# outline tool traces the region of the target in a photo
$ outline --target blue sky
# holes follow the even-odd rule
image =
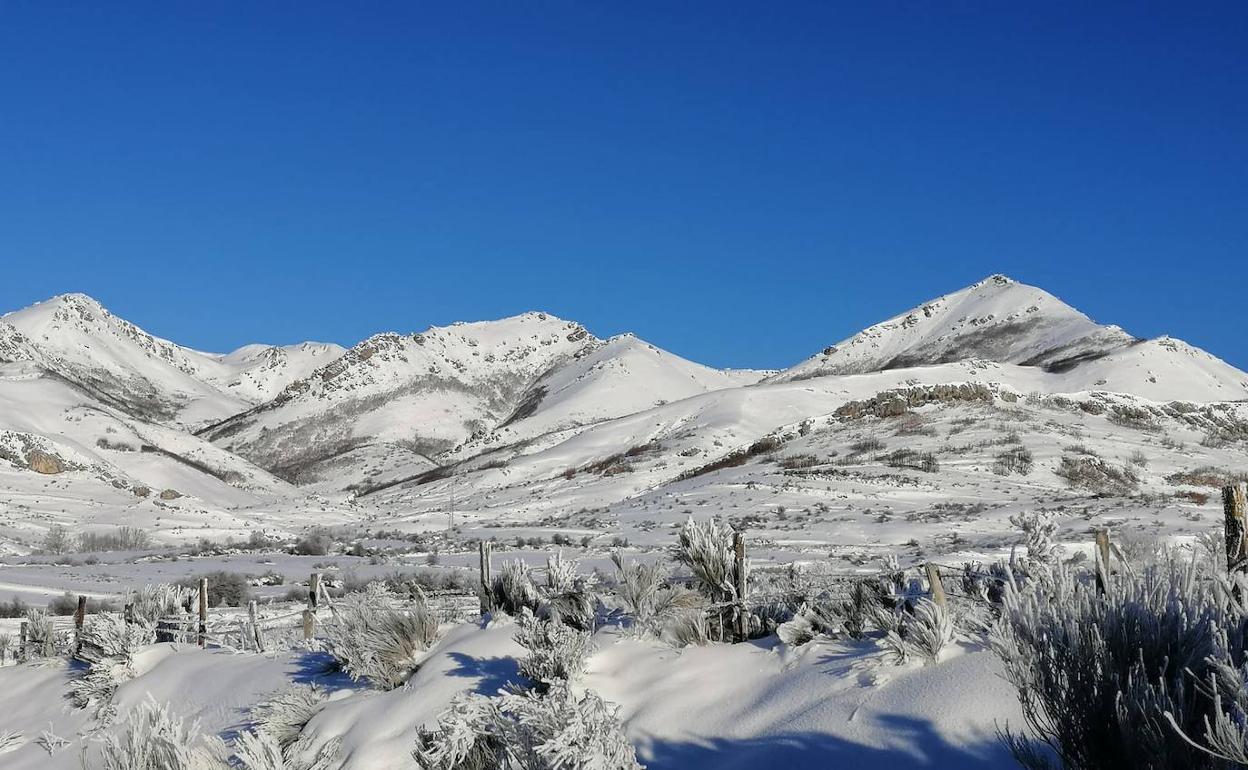
[[[720,366],[784,367],[880,319],[998,271],[1043,287],[1096,318],[1144,336],[1172,333],[1248,369],[1248,259],[1248,4],[1040,3],[192,3],[111,4],[0,3],[0,309],[14,309],[54,294],[81,290],[155,333],[204,350],[313,338],[349,344],[370,334],[542,309],[583,323],[600,336],[630,331],[686,357]]]

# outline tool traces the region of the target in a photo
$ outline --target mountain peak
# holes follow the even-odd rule
[[[831,374],[854,374],[975,359],[1047,367],[1069,366],[1101,356],[1134,342],[1134,338],[1115,326],[1102,326],[1046,291],[997,273],[960,290],[936,298],[826,348],[819,354],[780,375],[777,379],[800,379]]]

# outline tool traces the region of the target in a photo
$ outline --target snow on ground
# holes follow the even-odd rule
[[[783,766],[797,770],[850,761],[862,770],[915,766],[939,768],[984,768],[1008,766],[1008,754],[995,740],[995,725],[1022,722],[1015,696],[998,678],[999,670],[991,654],[966,646],[935,666],[885,664],[873,642],[816,642],[793,650],[770,639],[739,645],[718,644],[678,650],[607,628],[595,635],[596,650],[576,686],[594,689],[615,704],[644,765],[655,770],[689,770]],[[316,651],[260,654],[159,644],[144,649],[135,664],[140,676],[121,686],[116,699],[121,715],[146,698],[172,703],[176,712],[199,720],[204,730],[227,738],[248,724],[247,707],[287,684],[315,684],[330,692],[329,702],[306,728],[320,743],[342,738],[341,768],[345,770],[409,770],[416,766],[410,756],[417,726],[432,727],[453,697],[466,690],[491,695],[509,684],[523,684],[516,659],[525,651],[513,641],[514,623],[504,617],[482,627],[472,623],[448,627],[407,685],[389,693],[367,689],[325,669],[327,658]],[[84,711],[65,707],[64,696],[75,667],[54,662],[0,668],[0,713],[5,715],[1,729],[21,731],[26,742],[3,756],[3,766],[12,770],[78,768],[81,751],[95,757],[91,722]],[[45,729],[70,742],[51,756],[34,742]]]

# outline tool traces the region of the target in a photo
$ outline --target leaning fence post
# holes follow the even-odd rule
[[[208,601],[208,580],[206,577],[199,580],[198,593],[198,644],[201,648],[205,646],[207,633]]]
[[[264,653],[264,648],[262,632],[258,624],[257,615],[257,601],[251,600],[248,607],[249,619],[252,626],[255,645],[257,652]]]
[[[736,598],[736,641],[743,642],[748,638],[749,623],[746,608],[747,580],[745,557],[745,542],[743,533],[735,532],[733,541],[734,557],[734,578]]]
[[[1248,515],[1248,482],[1223,487],[1223,495],[1225,520],[1224,524],[1227,556],[1228,574],[1248,571],[1248,540],[1245,536],[1245,520]]]
[[[942,607],[946,605],[946,595],[937,566],[930,562],[925,564],[925,570],[929,585],[932,601],[937,605]]]
[[[482,539],[479,544],[479,573],[481,589],[481,614],[483,615],[492,610],[491,563],[492,544]]]
[[[1096,580],[1098,592],[1103,595],[1109,591],[1110,563],[1110,535],[1107,529],[1097,530],[1095,541],[1096,561]]]
[[[74,617],[75,633],[75,654],[81,651],[83,627],[85,620],[87,597],[83,595],[78,596],[77,606]]]

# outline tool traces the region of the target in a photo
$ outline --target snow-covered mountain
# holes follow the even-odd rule
[[[649,515],[695,488],[708,490],[700,499],[735,507],[734,490],[768,476],[753,460],[730,487],[689,478],[722,462],[733,468],[770,437],[830,429],[843,444],[861,437],[836,416],[851,405],[897,390],[934,386],[954,400],[936,409],[923,433],[937,454],[958,446],[953,437],[978,410],[991,414],[1027,400],[1033,419],[1051,425],[1053,404],[1080,404],[1107,437],[1138,425],[1177,434],[1173,446],[1201,444],[1208,463],[1231,464],[1248,432],[1248,376],[1198,348],[1168,337],[1140,341],[1117,327],[1099,325],[1044,291],[997,275],[863,331],[782,373],[716,370],[681,358],[627,334],[601,340],[577,323],[536,312],[499,320],[430,328],[417,334],[380,333],[346,350],[332,344],[249,345],[227,354],[202,353],[150,335],[81,294],[58,297],[0,318],[0,505],[35,506],[44,516],[108,510],[186,528],[196,519],[173,517],[172,508],[193,509],[203,525],[230,532],[256,523],[348,521],[359,515],[417,522],[455,508],[483,522],[505,516],[556,518],[575,511],[639,505]],[[1069,424],[1037,446],[1054,458],[1085,428],[1067,415]],[[997,405],[960,404],[957,388],[992,393]],[[154,501],[133,491],[169,487],[184,495],[183,502]]]
[[[779,381],[902,369],[961,361],[980,360],[1040,368],[1047,372],[1069,374],[1064,380],[1071,390],[1102,389],[1142,395],[1150,398],[1208,401],[1248,399],[1248,375],[1207,353],[1170,337],[1142,341],[1116,326],[1098,324],[1049,293],[999,274],[958,291],[938,298],[853,335],[774,377]]]
[[[110,312],[93,299],[83,294],[65,294],[0,317],[0,360],[34,360],[104,402],[141,419],[187,427],[218,421],[268,399],[291,382],[342,354],[339,346],[311,343],[280,348],[268,346],[249,346],[227,355],[213,355],[192,350],[155,336]]]
[[[577,324],[538,311],[500,320],[435,327],[415,335],[379,334],[359,344],[333,363],[292,384],[270,402],[203,430],[202,435],[286,477],[306,483],[324,478],[326,464],[341,472],[344,455],[357,457],[366,473],[347,485],[375,484],[430,469],[446,453],[529,439],[550,432],[592,424],[698,394],[754,382],[759,376],[746,372],[722,372],[681,359],[628,335],[602,341]]]

